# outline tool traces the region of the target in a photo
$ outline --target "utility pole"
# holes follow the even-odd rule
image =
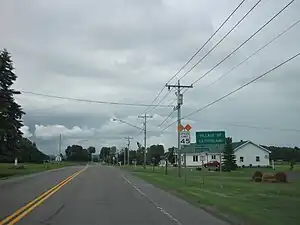
[[[62,136],[60,133],[59,138],[59,155],[57,156],[57,160],[59,160],[59,162],[62,161],[61,156],[61,150],[62,140]]]
[[[146,137],[147,133],[147,118],[153,118],[153,117],[148,115],[145,113],[144,115],[140,116],[137,117],[139,118],[143,118],[144,120],[143,124],[144,126],[144,130],[143,128],[144,134],[144,161],[143,166],[145,170],[146,167],[146,149],[147,149],[146,145],[147,147],[146,143],[147,135]]]
[[[130,147],[130,143],[133,138],[129,136],[124,138],[128,140],[127,146],[128,150],[127,155],[127,164],[129,167],[129,160],[130,154],[129,153]],[[124,166],[125,164],[125,151],[124,153]]]
[[[183,103],[183,94],[181,94],[181,90],[185,88],[193,88],[192,84],[188,86],[180,84],[180,80],[178,80],[177,84],[172,85],[166,84],[166,88],[167,86],[169,91],[171,87],[172,88],[176,88],[177,90],[176,94],[177,96],[177,106],[173,109],[176,110],[177,110],[177,128],[178,134],[177,132],[178,138],[178,149],[177,153],[178,167],[178,177],[182,176],[181,175],[181,149],[180,136],[180,132],[179,128],[182,126],[181,123],[181,106]]]

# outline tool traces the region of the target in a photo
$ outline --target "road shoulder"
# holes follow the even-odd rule
[[[211,212],[207,212],[207,210],[202,209],[198,207],[183,199],[179,196],[164,190],[153,185],[133,175],[128,171],[120,170],[123,178],[128,181],[130,185],[134,188],[139,190],[144,193],[145,197],[152,201],[178,220],[183,224],[206,224],[223,225],[227,225],[233,222],[229,220],[224,216]]]

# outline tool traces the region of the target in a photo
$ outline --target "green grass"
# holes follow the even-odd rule
[[[186,169],[186,185],[184,180],[184,176],[177,178],[177,170],[173,168],[169,168],[168,175],[164,175],[164,168],[156,168],[153,173],[151,166],[145,170],[139,166],[135,168],[130,168],[133,174],[143,179],[175,194],[193,203],[208,209],[213,209],[220,214],[233,216],[246,224],[271,225],[279,225],[286,224],[293,225],[299,224],[300,218],[299,210],[300,208],[300,182],[297,181],[284,184],[276,183],[257,183],[250,181],[252,173],[258,169],[240,169],[233,172],[221,173],[217,172],[199,171]],[[272,172],[271,169],[261,168],[261,172]],[[286,170],[286,167],[277,167],[276,170]]]
[[[55,163],[35,164],[31,163],[17,164],[19,165],[23,165],[26,167],[22,168],[15,168],[13,164],[7,163],[0,163],[0,179],[5,179],[14,176],[20,176],[33,173],[46,171],[49,170],[55,169],[67,166],[76,165],[72,162],[63,162],[59,163]]]

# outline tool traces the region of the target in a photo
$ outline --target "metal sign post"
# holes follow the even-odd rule
[[[192,128],[188,123],[182,130],[180,133],[180,142],[181,146],[186,146],[190,145],[191,139],[190,131]],[[187,181],[187,177],[186,160],[186,151],[183,152],[184,156],[184,177],[185,185]],[[180,159],[181,161],[181,157],[180,155]]]

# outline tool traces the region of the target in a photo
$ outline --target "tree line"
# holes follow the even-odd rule
[[[38,163],[48,158],[49,157],[40,151],[39,151],[35,143],[26,138],[22,137],[23,134],[20,129],[23,125],[23,121],[22,119],[25,114],[21,106],[16,102],[14,97],[21,94],[21,92],[16,90],[11,87],[17,79],[17,76],[14,72],[14,66],[11,57],[10,53],[5,49],[0,52],[0,162],[13,162],[16,157],[19,162],[33,162]]]
[[[144,154],[145,148],[140,146],[137,150],[129,150],[129,159],[128,156],[128,147],[121,149],[118,153],[116,147],[112,146],[114,147],[102,147],[101,151],[99,156],[101,161],[111,164],[115,164],[120,162],[124,165],[124,153],[125,155],[125,164],[130,164],[143,165],[144,161]],[[151,145],[151,146],[147,148],[146,155],[146,163],[147,165],[152,164],[156,165],[155,166],[159,164],[160,160],[164,160],[166,156],[168,158],[169,162],[174,163],[175,163],[175,158],[174,153],[175,147],[169,148],[167,152],[166,153],[164,147],[165,146],[157,144],[159,145]]]
[[[85,149],[80,145],[70,145],[72,146],[68,146],[65,151],[66,156],[66,160],[71,161],[79,161],[77,162],[84,161],[91,161],[92,159],[92,154],[96,152],[96,151],[95,147],[91,146],[86,149]]]

